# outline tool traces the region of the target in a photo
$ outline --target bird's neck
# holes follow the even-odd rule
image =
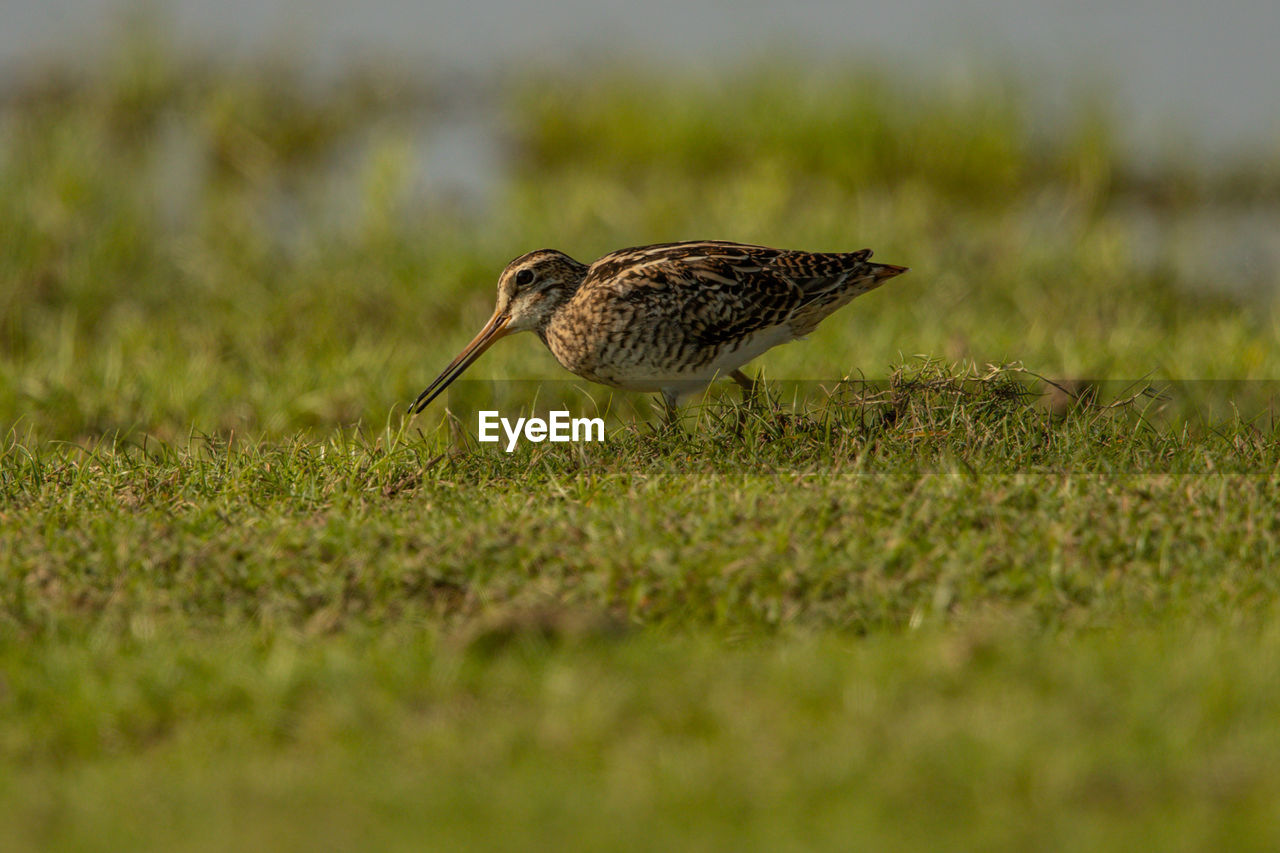
[[[565,281],[554,289],[547,292],[539,313],[539,318],[534,330],[545,343],[548,327],[555,321],[556,317],[564,311],[580,288],[585,278],[586,266],[582,266],[581,275]]]

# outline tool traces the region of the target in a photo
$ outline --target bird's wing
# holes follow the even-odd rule
[[[691,339],[708,346],[742,338],[759,330],[783,324],[807,306],[841,290],[853,278],[872,274],[866,261],[871,250],[848,253],[811,253],[724,242],[663,244],[629,249],[606,255],[591,265],[581,288],[612,290],[613,296],[636,305],[641,310],[649,306],[681,321]]]

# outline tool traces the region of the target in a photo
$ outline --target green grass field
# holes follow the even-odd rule
[[[1280,610],[1279,280],[1201,233],[1206,219],[1274,215],[1280,203],[1280,162],[1125,157],[1106,104],[1087,99],[1050,134],[1036,121],[1033,95],[1000,77],[908,87],[866,67],[803,74],[762,65],[691,83],[641,69],[586,81],[548,72],[507,81],[500,104],[507,169],[488,205],[422,189],[421,126],[448,120],[437,83],[366,71],[318,85],[278,65],[216,67],[144,41],[85,73],[52,68],[13,79],[0,110],[0,845],[13,850],[438,849],[1274,849],[1280,845]],[[551,245],[586,260],[627,244],[714,237],[819,250],[873,249],[912,272],[840,311],[810,338],[762,357],[771,397],[746,406],[730,388],[693,402],[680,428],[663,428],[649,400],[571,382],[531,335],[500,342],[471,371],[453,394],[413,421],[403,409],[489,316],[497,272],[518,253]],[[604,444],[524,445],[512,454],[474,440],[476,406],[495,396],[512,415],[566,401],[579,413],[610,412]]]

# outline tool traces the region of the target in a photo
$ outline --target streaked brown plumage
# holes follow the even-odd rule
[[[628,390],[661,392],[670,410],[679,396],[700,389],[719,376],[731,377],[745,386],[751,382],[738,368],[768,349],[806,335],[838,308],[908,268],[869,262],[870,249],[849,253],[813,253],[718,241],[699,241],[639,247],[615,251],[587,266],[554,249],[536,250],[513,260],[500,275],[495,313],[479,334],[417,399],[410,410],[420,412],[497,339],[517,331],[535,331],[564,368],[589,380]]]

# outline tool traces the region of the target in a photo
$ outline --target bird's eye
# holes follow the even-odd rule
[[[529,269],[522,269],[517,274],[515,278],[515,283],[520,286],[531,284],[533,281],[535,276],[533,271]]]

